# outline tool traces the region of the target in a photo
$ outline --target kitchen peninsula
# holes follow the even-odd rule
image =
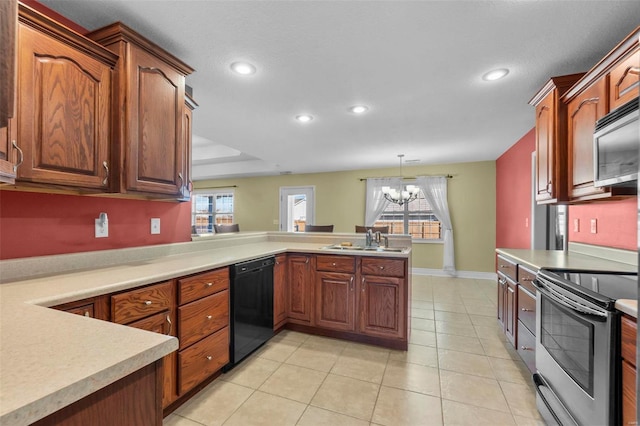
[[[36,258],[1,261],[0,314],[2,326],[0,330],[0,421],[12,425],[31,424],[161,359],[178,348],[179,343],[176,338],[45,308],[84,299],[117,293],[160,282],[203,272],[260,257],[284,254],[290,252],[314,257],[327,255],[356,257],[362,259],[401,260],[404,264],[402,279],[394,278],[394,283],[401,283],[402,309],[403,317],[396,322],[401,326],[399,342],[407,340],[410,284],[410,238],[406,236],[390,236],[390,246],[407,248],[394,252],[346,250],[332,251],[325,247],[347,241],[360,245],[364,237],[353,234],[294,234],[265,232],[233,234],[197,238],[195,242]],[[309,327],[315,326],[315,318],[310,316]]]

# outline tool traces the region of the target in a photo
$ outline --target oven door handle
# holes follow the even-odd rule
[[[540,292],[556,302],[580,314],[592,316],[596,316],[598,321],[606,321],[608,315],[607,311],[594,309],[579,303],[565,296],[539,281],[538,282],[538,289]]]

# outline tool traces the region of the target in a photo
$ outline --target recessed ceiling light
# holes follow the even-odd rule
[[[233,62],[230,67],[233,71],[239,74],[244,75],[250,75],[255,73],[257,68],[253,65],[249,63],[245,62]]]
[[[312,120],[313,120],[313,116],[312,116],[308,114],[300,114],[302,115],[297,115],[296,118],[299,121],[304,123],[309,122]]]
[[[509,72],[509,70],[505,68],[501,68],[503,69],[498,69],[488,72],[482,76],[482,79],[488,81],[494,81],[502,78],[506,76]]]
[[[349,106],[349,111],[356,114],[360,114],[365,113],[369,109],[367,106],[363,105],[355,105],[350,107]]]

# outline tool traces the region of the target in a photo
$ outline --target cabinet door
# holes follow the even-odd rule
[[[310,256],[306,255],[288,255],[288,280],[289,286],[288,309],[288,318],[303,321],[308,323],[311,322],[312,286],[311,275]]]
[[[637,47],[634,52],[624,59],[612,69],[609,75],[609,99],[610,101],[609,110],[612,110],[638,97],[640,91],[639,88],[640,84],[639,80],[640,74],[640,48]]]
[[[554,133],[556,116],[555,103],[556,92],[552,90],[536,108],[536,169],[537,173],[536,192],[536,201],[541,202],[551,200],[555,198],[554,192],[556,180],[554,179],[555,161],[556,161],[554,144],[555,142],[555,137]]]
[[[518,343],[516,342],[517,312],[517,284],[507,279],[506,287],[505,302],[505,333],[507,338],[514,346]]]
[[[22,164],[22,152],[18,149],[17,138],[17,124],[16,119],[9,119],[7,125],[4,127],[0,127],[0,182],[12,184],[15,183],[15,179],[18,167]]]
[[[136,46],[131,46],[131,53],[127,71],[129,80],[130,94],[130,106],[129,137],[127,141],[126,156],[127,190],[172,195],[178,195],[184,183],[183,169],[184,143],[183,127],[185,103],[185,77],[161,60]]]
[[[318,272],[316,275],[316,287],[315,298],[316,302],[315,317],[315,325],[321,327],[338,330],[351,331],[355,330],[355,275],[346,273]]]
[[[575,200],[597,198],[606,196],[604,188],[594,188],[594,177],[593,135],[596,121],[606,114],[606,105],[607,101],[605,79],[600,79],[569,103],[568,108],[569,136],[568,140],[569,156],[569,183],[570,199]]]
[[[505,325],[506,291],[507,279],[500,274],[498,274],[497,291],[497,319],[499,324],[504,331]]]
[[[360,331],[365,334],[375,336],[382,337],[405,338],[406,311],[405,300],[405,280],[400,278],[372,276],[362,276],[359,292],[361,307]]]
[[[287,289],[287,272],[286,255],[279,255],[281,256],[276,256],[274,268],[274,315],[273,313],[274,321],[274,329],[278,329],[282,322],[287,319],[287,298],[288,294]]]
[[[17,31],[17,0],[6,0],[0,2],[0,37],[3,41],[0,45],[0,55],[3,59],[0,63],[0,182],[7,183],[14,183],[16,173],[14,169],[15,161],[12,157],[13,143],[16,139],[15,135],[11,135],[10,118],[14,116],[15,108],[16,51]]]
[[[18,124],[19,146],[24,154],[24,162],[18,169],[18,180],[106,190],[108,185],[109,151],[110,144],[111,68],[80,50],[75,49],[71,43],[67,44],[41,33],[21,22],[19,26],[19,69]]]
[[[185,95],[186,102],[185,102],[183,126],[183,133],[184,149],[182,171],[178,177],[182,183],[180,190],[179,201],[190,201],[193,185],[191,172],[192,166],[192,128],[193,110],[197,104],[187,95]]]

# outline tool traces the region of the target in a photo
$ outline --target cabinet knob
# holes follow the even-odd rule
[[[529,351],[533,351],[534,349],[535,348],[525,346],[521,346],[520,350],[521,349],[522,350]]]
[[[508,265],[501,264],[500,266],[499,264],[499,268],[504,268],[502,269],[507,268],[510,266]]]
[[[207,317],[207,320],[211,320],[212,319],[212,315],[207,315],[206,319]]]
[[[521,311],[524,312],[533,312],[533,310],[532,309],[522,308],[521,307]]]
[[[84,314],[85,317],[89,317],[91,316],[89,312],[90,311],[85,311]]]
[[[335,268],[336,264],[335,261],[334,263],[333,261],[332,266],[334,266]]]
[[[206,356],[206,359],[210,361],[213,359],[212,356],[208,355],[210,356]]]
[[[212,287],[213,283],[212,282],[208,282],[207,284],[206,282],[206,287]]]
[[[379,266],[380,271],[381,270],[384,270],[384,266]]]
[[[148,306],[152,305],[152,301],[148,300],[147,300],[143,303]]]

